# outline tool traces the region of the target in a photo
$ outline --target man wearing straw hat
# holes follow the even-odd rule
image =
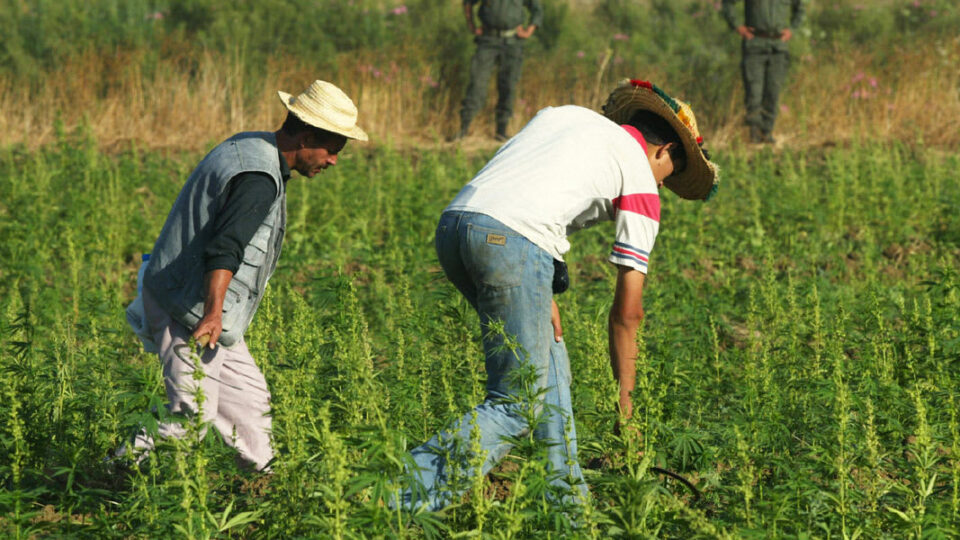
[[[245,132],[236,134],[214,148],[193,170],[168,216],[144,270],[141,296],[128,310],[128,318],[147,348],[160,354],[170,413],[190,416],[199,410],[194,396],[202,389],[202,420],[215,426],[227,444],[236,447],[241,458],[261,471],[272,459],[269,393],[265,379],[248,350],[243,336],[264,294],[279,257],[286,224],[286,183],[293,169],[308,178],[333,165],[348,139],[367,141],[367,134],[357,126],[357,107],[343,91],[331,83],[317,80],[298,96],[277,92],[289,112],[281,128],[274,132]],[[138,462],[155,445],[152,436],[142,429],[131,442]],[[157,431],[161,437],[182,437],[186,431],[180,423],[161,422]],[[195,359],[202,363],[203,377],[198,383],[194,378]],[[200,347],[193,351],[188,344],[195,338]],[[125,446],[117,454],[129,452]]]
[[[551,296],[564,290],[567,282],[563,256],[570,248],[567,235],[601,221],[615,221],[615,231],[608,260],[616,266],[617,277],[609,323],[609,354],[614,378],[619,382],[619,418],[631,417],[637,351],[634,339],[643,315],[642,292],[660,219],[660,187],[664,185],[684,199],[705,200],[717,190],[718,170],[705,153],[694,115],[688,105],[671,97],[647,81],[626,81],[609,96],[601,114],[573,105],[544,108],[495,155],[442,212],[434,242],[444,273],[477,311],[481,322],[488,380],[486,400],[445,431],[412,451],[411,486],[401,496],[402,506],[439,509],[458,495],[448,483],[451,469],[475,474],[458,448],[469,448],[474,413],[484,459],[481,473],[485,474],[510,450],[510,442],[530,431],[524,411],[539,410],[541,415],[533,433],[546,444],[553,486],[573,500],[587,496],[576,455],[577,442],[571,407],[569,361],[563,340],[558,308]],[[520,388],[517,373],[533,373],[532,388]],[[449,459],[461,462],[448,467]]]

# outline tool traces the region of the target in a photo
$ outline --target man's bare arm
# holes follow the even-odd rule
[[[610,312],[608,325],[610,362],[614,378],[619,382],[619,402],[621,415],[628,419],[632,414],[632,405],[630,394],[635,384],[636,360],[637,354],[636,333],[643,318],[642,294],[645,278],[645,274],[629,267],[619,266],[613,305]]]
[[[215,346],[222,332],[222,312],[224,300],[228,286],[233,276],[231,271],[224,269],[217,269],[206,273],[204,277],[206,294],[204,308],[204,316],[199,322],[192,336],[203,346],[209,346],[212,350]]]
[[[464,2],[463,5],[464,12],[470,34],[479,35],[482,33],[482,29],[476,26],[474,19],[474,13],[473,4],[470,2]]]

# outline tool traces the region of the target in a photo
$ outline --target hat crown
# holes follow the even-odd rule
[[[358,115],[358,109],[350,98],[338,87],[326,81],[316,80],[300,95],[293,98],[291,105],[299,106],[314,114],[324,117],[328,122],[336,127],[347,128],[355,126]]]
[[[301,120],[312,126],[363,141],[369,140],[367,134],[357,125],[358,109],[351,99],[338,86],[326,81],[316,80],[298,96],[293,96],[282,91],[278,92],[279,97],[289,111]]]
[[[668,121],[679,136],[687,157],[686,169],[666,178],[664,184],[683,198],[692,199],[707,199],[715,192],[719,178],[719,169],[709,158],[702,147],[703,142],[693,111],[687,103],[672,97],[650,82],[636,79],[629,79],[623,81],[609,96],[603,107],[603,112],[606,117],[619,124],[627,123],[637,110],[646,110],[654,113]]]
[[[700,137],[701,135],[699,131],[695,116],[689,104],[679,99],[673,98],[679,106],[679,110],[675,112],[687,129],[691,131],[695,137]]]

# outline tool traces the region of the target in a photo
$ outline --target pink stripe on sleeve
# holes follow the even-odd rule
[[[660,204],[659,195],[654,193],[647,193],[645,194],[634,194],[621,196],[613,199],[612,204],[616,209],[630,212],[646,216],[658,222],[660,221]]]
[[[615,252],[622,253],[636,258],[644,262],[648,262],[648,258],[641,254],[634,251],[619,247],[620,246],[615,246],[611,249]]]

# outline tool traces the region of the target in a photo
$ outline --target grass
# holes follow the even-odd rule
[[[35,152],[12,148],[0,152],[0,377],[5,397],[0,405],[0,527],[8,537],[52,536],[421,537],[453,535],[528,538],[571,534],[586,537],[952,537],[960,526],[960,433],[956,410],[960,241],[955,155],[894,144],[847,145],[810,150],[724,152],[719,158],[727,175],[718,199],[702,205],[664,195],[662,231],[652,260],[634,401],[642,440],[612,435],[616,393],[606,358],[606,311],[612,298],[613,270],[604,260],[612,230],[602,226],[573,236],[571,291],[558,297],[572,364],[574,409],[592,498],[586,507],[563,510],[545,504],[536,448],[517,451],[491,479],[467,479],[475,489],[464,503],[439,514],[396,514],[378,502],[403,484],[399,466],[405,453],[482,397],[483,377],[477,318],[439,272],[430,240],[439,212],[486,157],[452,152],[348,149],[337,167],[312,180],[291,180],[288,237],[280,267],[247,338],[273,393],[275,474],[266,478],[240,470],[217,437],[163,446],[148,468],[117,476],[104,469],[100,459],[164,400],[158,365],[127,330],[121,308],[131,299],[139,255],[149,247],[196,154],[165,155],[136,149],[116,155],[103,153],[89,133],[61,131],[58,142]],[[682,486],[650,472],[649,466],[668,467],[694,482],[704,497],[697,503]],[[571,533],[566,517],[576,516],[581,527]]]
[[[793,47],[792,80],[784,97],[776,149],[742,145],[737,42],[707,1],[589,0],[547,3],[546,23],[529,45],[514,129],[545,105],[576,103],[594,107],[621,76],[646,76],[692,103],[725,175],[718,197],[705,205],[663,196],[663,225],[651,263],[634,396],[636,437],[612,435],[617,391],[608,371],[606,327],[615,271],[605,260],[612,232],[608,224],[572,236],[571,291],[558,297],[570,356],[579,443],[592,498],[576,508],[549,506],[538,446],[527,440],[489,478],[460,478],[472,490],[462,502],[438,514],[393,512],[381,502],[405,485],[400,466],[411,449],[482,399],[484,378],[477,317],[442,276],[431,245],[438,213],[496,149],[482,134],[456,146],[440,142],[455,126],[470,51],[458,5],[411,0],[405,15],[392,14],[398,3],[378,0],[235,3],[94,0],[90,2],[5,2],[0,21],[8,31],[0,49],[0,447],[0,535],[7,537],[227,537],[952,538],[960,536],[960,430],[958,384],[960,281],[960,187],[957,7],[948,0],[814,3]],[[101,462],[137,425],[154,423],[165,396],[156,359],[142,352],[122,315],[133,296],[141,252],[148,251],[182,183],[203,152],[234,130],[272,128],[282,120],[275,90],[297,91],[317,77],[337,81],[356,99],[373,145],[348,145],[337,166],[315,179],[290,181],[287,237],[279,268],[246,339],[271,387],[277,460],[271,477],[242,471],[217,436],[167,443],[145,467],[117,474]],[[701,499],[650,467],[674,470],[697,485]],[[476,128],[491,133],[492,103]]]
[[[435,146],[456,131],[472,46],[458,2],[441,3],[411,0],[403,14],[392,13],[398,2],[379,0],[332,1],[280,0],[222,5],[205,0],[174,2],[96,0],[91,2],[9,2],[0,7],[0,22],[10,30],[0,56],[0,145],[22,144],[32,148],[54,141],[57,118],[70,129],[86,124],[104,148],[142,147],[201,151],[235,131],[278,126],[285,111],[277,102],[276,89],[297,93],[317,78],[334,81],[358,102],[362,124],[378,144],[411,147]],[[792,43],[793,66],[777,128],[782,141],[793,147],[862,140],[913,140],[950,149],[958,144],[960,45],[955,34],[960,12],[951,0],[860,2],[809,3],[807,20]],[[694,105],[710,145],[724,148],[737,145],[743,137],[738,40],[721,19],[712,0],[663,1],[600,0],[584,2],[546,2],[544,26],[526,46],[524,71],[512,129],[518,129],[543,106],[572,103],[598,108],[614,83],[625,77],[646,77]],[[492,135],[493,97],[474,128],[488,138]]]

